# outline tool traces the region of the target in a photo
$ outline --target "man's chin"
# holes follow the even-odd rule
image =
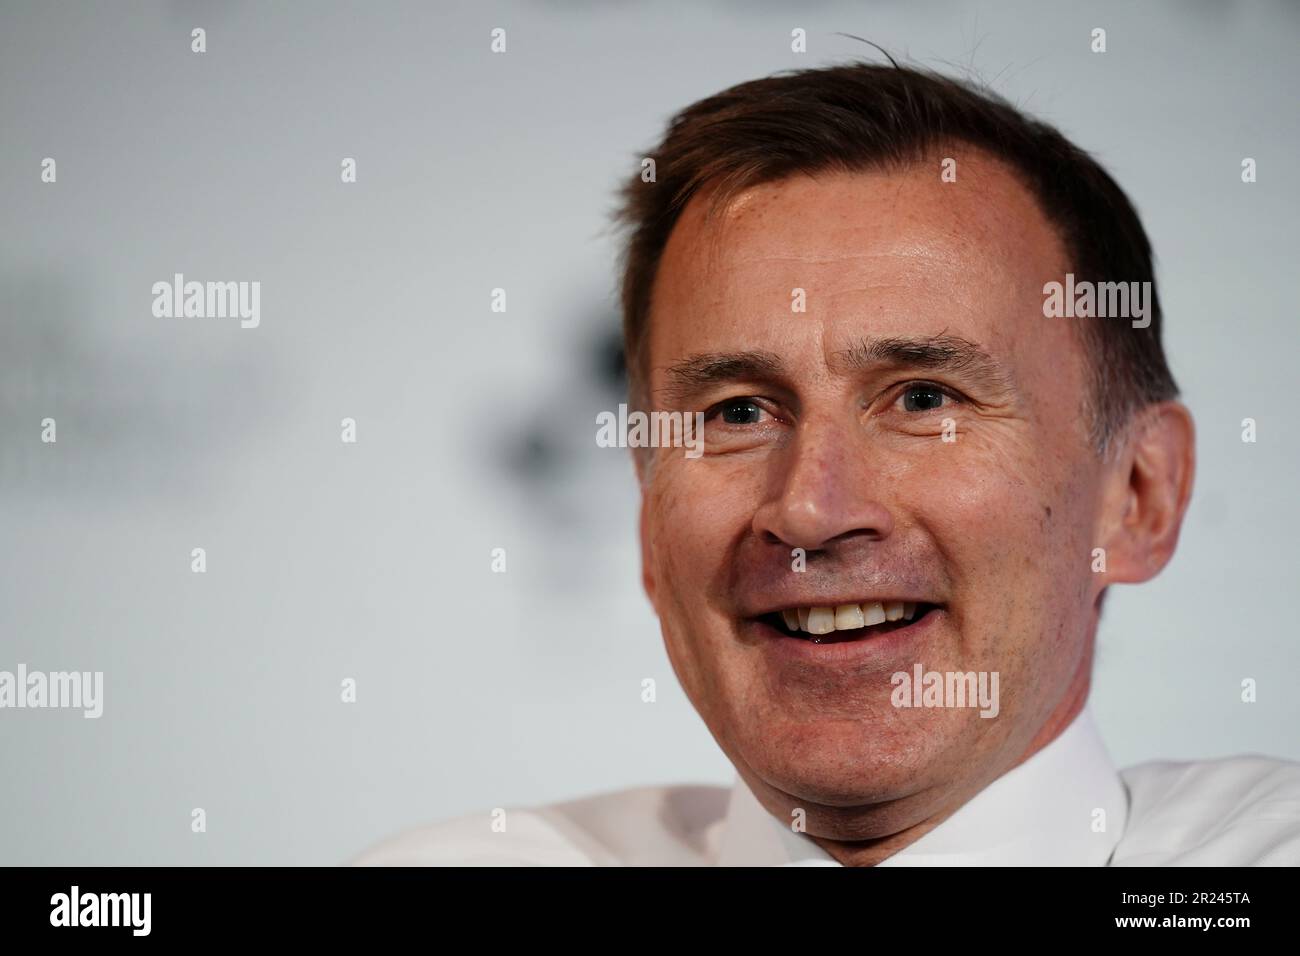
[[[845,772],[843,766],[813,761],[768,768],[766,777],[746,774],[748,784],[758,800],[776,820],[792,821],[799,810],[806,835],[842,842],[870,841],[894,836],[924,820],[942,801],[945,787],[925,785],[890,763],[881,763],[882,775],[871,778],[867,774]]]
[[[929,788],[939,772],[933,738],[927,740],[925,733],[917,733],[917,739],[863,735],[861,724],[823,723],[813,728],[796,726],[767,735],[738,756],[743,765],[741,772],[764,804],[769,800],[756,790],[765,789],[769,798],[792,801],[791,807],[804,805],[831,808],[849,808],[885,804],[909,798]]]

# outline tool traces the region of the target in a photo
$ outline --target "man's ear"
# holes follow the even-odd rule
[[[1192,489],[1195,466],[1195,432],[1190,411],[1179,402],[1162,402],[1137,412],[1117,453],[1107,469],[1101,542],[1106,551],[1104,583],[1140,583],[1151,579],[1163,569],[1173,555]]]

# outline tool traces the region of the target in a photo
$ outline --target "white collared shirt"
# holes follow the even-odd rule
[[[878,865],[889,866],[1300,865],[1300,763],[1250,756],[1187,763],[1155,762],[1116,772],[1088,707],[1055,740],[987,786],[943,822]],[[682,786],[633,789],[542,807],[465,817],[402,834],[353,861],[360,865],[773,866],[839,866],[818,844],[767,812],[739,777],[733,787]]]

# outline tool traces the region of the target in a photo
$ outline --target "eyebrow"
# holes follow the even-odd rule
[[[945,334],[914,338],[894,337],[866,339],[852,347],[832,353],[833,364],[849,372],[858,372],[877,366],[911,368],[955,374],[997,393],[1014,390],[1010,372],[978,345],[960,337]],[[698,353],[663,368],[668,383],[661,389],[668,401],[679,401],[719,384],[740,380],[786,382],[792,378],[780,356],[772,352],[756,351]]]
[[[669,381],[663,390],[669,400],[679,400],[718,384],[731,381],[748,380],[775,381],[785,378],[785,365],[776,353],[761,351],[747,351],[731,353],[700,353],[666,367],[665,373]]]
[[[1013,391],[1014,384],[1010,371],[977,344],[958,336],[942,334],[918,338],[891,337],[865,340],[850,348],[834,353],[833,358],[848,371],[859,371],[877,365],[884,365],[945,372],[962,377],[995,392]]]

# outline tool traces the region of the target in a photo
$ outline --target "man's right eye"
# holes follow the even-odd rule
[[[734,425],[759,424],[763,410],[756,402],[746,399],[730,399],[713,406],[706,415],[706,420],[715,417],[720,416],[724,423]]]

